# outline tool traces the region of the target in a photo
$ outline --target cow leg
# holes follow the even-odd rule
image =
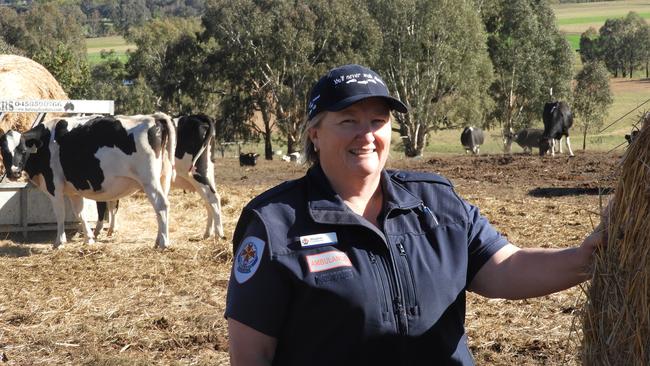
[[[84,205],[83,201],[83,197],[79,196],[69,196],[70,203],[74,213],[80,222],[82,227],[84,236],[87,244],[94,244],[95,242],[94,238],[95,238],[93,233],[90,228],[84,216],[83,211]]]
[[[103,230],[104,220],[105,220],[109,210],[108,208],[109,202],[99,201],[96,202],[97,212],[97,218],[96,225],[94,231],[94,235],[96,239],[100,235],[102,228]]]
[[[208,210],[208,220],[204,234],[204,239],[216,234],[221,238],[225,238],[221,216],[221,210],[220,197],[217,191],[212,192],[209,187],[202,186],[200,192]]]
[[[55,191],[55,196],[50,196],[54,213],[56,218],[57,226],[57,234],[53,245],[54,249],[60,248],[67,242],[65,230],[65,202],[62,193],[58,194],[57,195]]]
[[[115,231],[117,220],[117,212],[119,204],[119,200],[113,200],[115,201],[111,201],[107,202],[107,212],[108,216],[109,228],[107,232],[107,236],[109,236],[109,237],[113,235]]]
[[[556,140],[552,138],[551,139],[551,156],[554,156],[555,154],[555,148]]]
[[[147,183],[143,185],[143,189],[154,209],[158,223],[158,232],[156,240],[156,247],[162,250],[170,246],[169,233],[169,203],[167,197],[164,195],[159,183],[154,180],[154,183]]]
[[[570,143],[570,139],[569,136],[566,136],[566,140],[567,148],[569,152],[569,154],[572,158],[574,155],[574,154],[571,147]]]

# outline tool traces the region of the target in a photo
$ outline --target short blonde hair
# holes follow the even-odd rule
[[[312,165],[318,162],[319,158],[318,154],[315,150],[314,145],[309,136],[309,130],[318,126],[323,119],[327,113],[327,111],[322,111],[310,119],[305,122],[301,131],[300,138],[303,147],[302,158],[303,163],[307,164]]]

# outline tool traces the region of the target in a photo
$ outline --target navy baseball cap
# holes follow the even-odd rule
[[[310,94],[308,108],[307,107],[308,119],[311,119],[319,113],[323,111],[339,111],[363,99],[374,97],[381,97],[385,99],[391,109],[403,113],[408,113],[408,108],[404,103],[397,99],[391,96],[384,82],[377,73],[365,67],[355,64],[351,64],[342,66],[332,69],[320,79],[312,89]]]

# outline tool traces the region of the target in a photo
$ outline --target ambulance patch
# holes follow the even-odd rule
[[[346,253],[339,251],[330,251],[312,255],[305,256],[310,272],[319,272],[335,268],[342,267],[351,267],[352,265],[350,260]]]
[[[242,284],[254,275],[259,266],[263,253],[265,242],[259,238],[252,236],[245,238],[242,242],[235,257],[234,274],[238,283]]]

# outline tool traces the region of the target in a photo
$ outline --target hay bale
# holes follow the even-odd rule
[[[0,55],[0,99],[68,99],[68,96],[57,81],[46,68],[31,59],[15,55],[6,55]],[[0,122],[0,132],[3,133],[11,129],[21,132],[25,131],[30,128],[38,113],[6,113]]]
[[[597,252],[594,264],[594,277],[587,292],[588,298],[583,317],[583,365],[650,365],[650,114],[646,114],[643,125],[636,140],[628,147],[621,164],[621,173],[609,215],[607,246]]]

